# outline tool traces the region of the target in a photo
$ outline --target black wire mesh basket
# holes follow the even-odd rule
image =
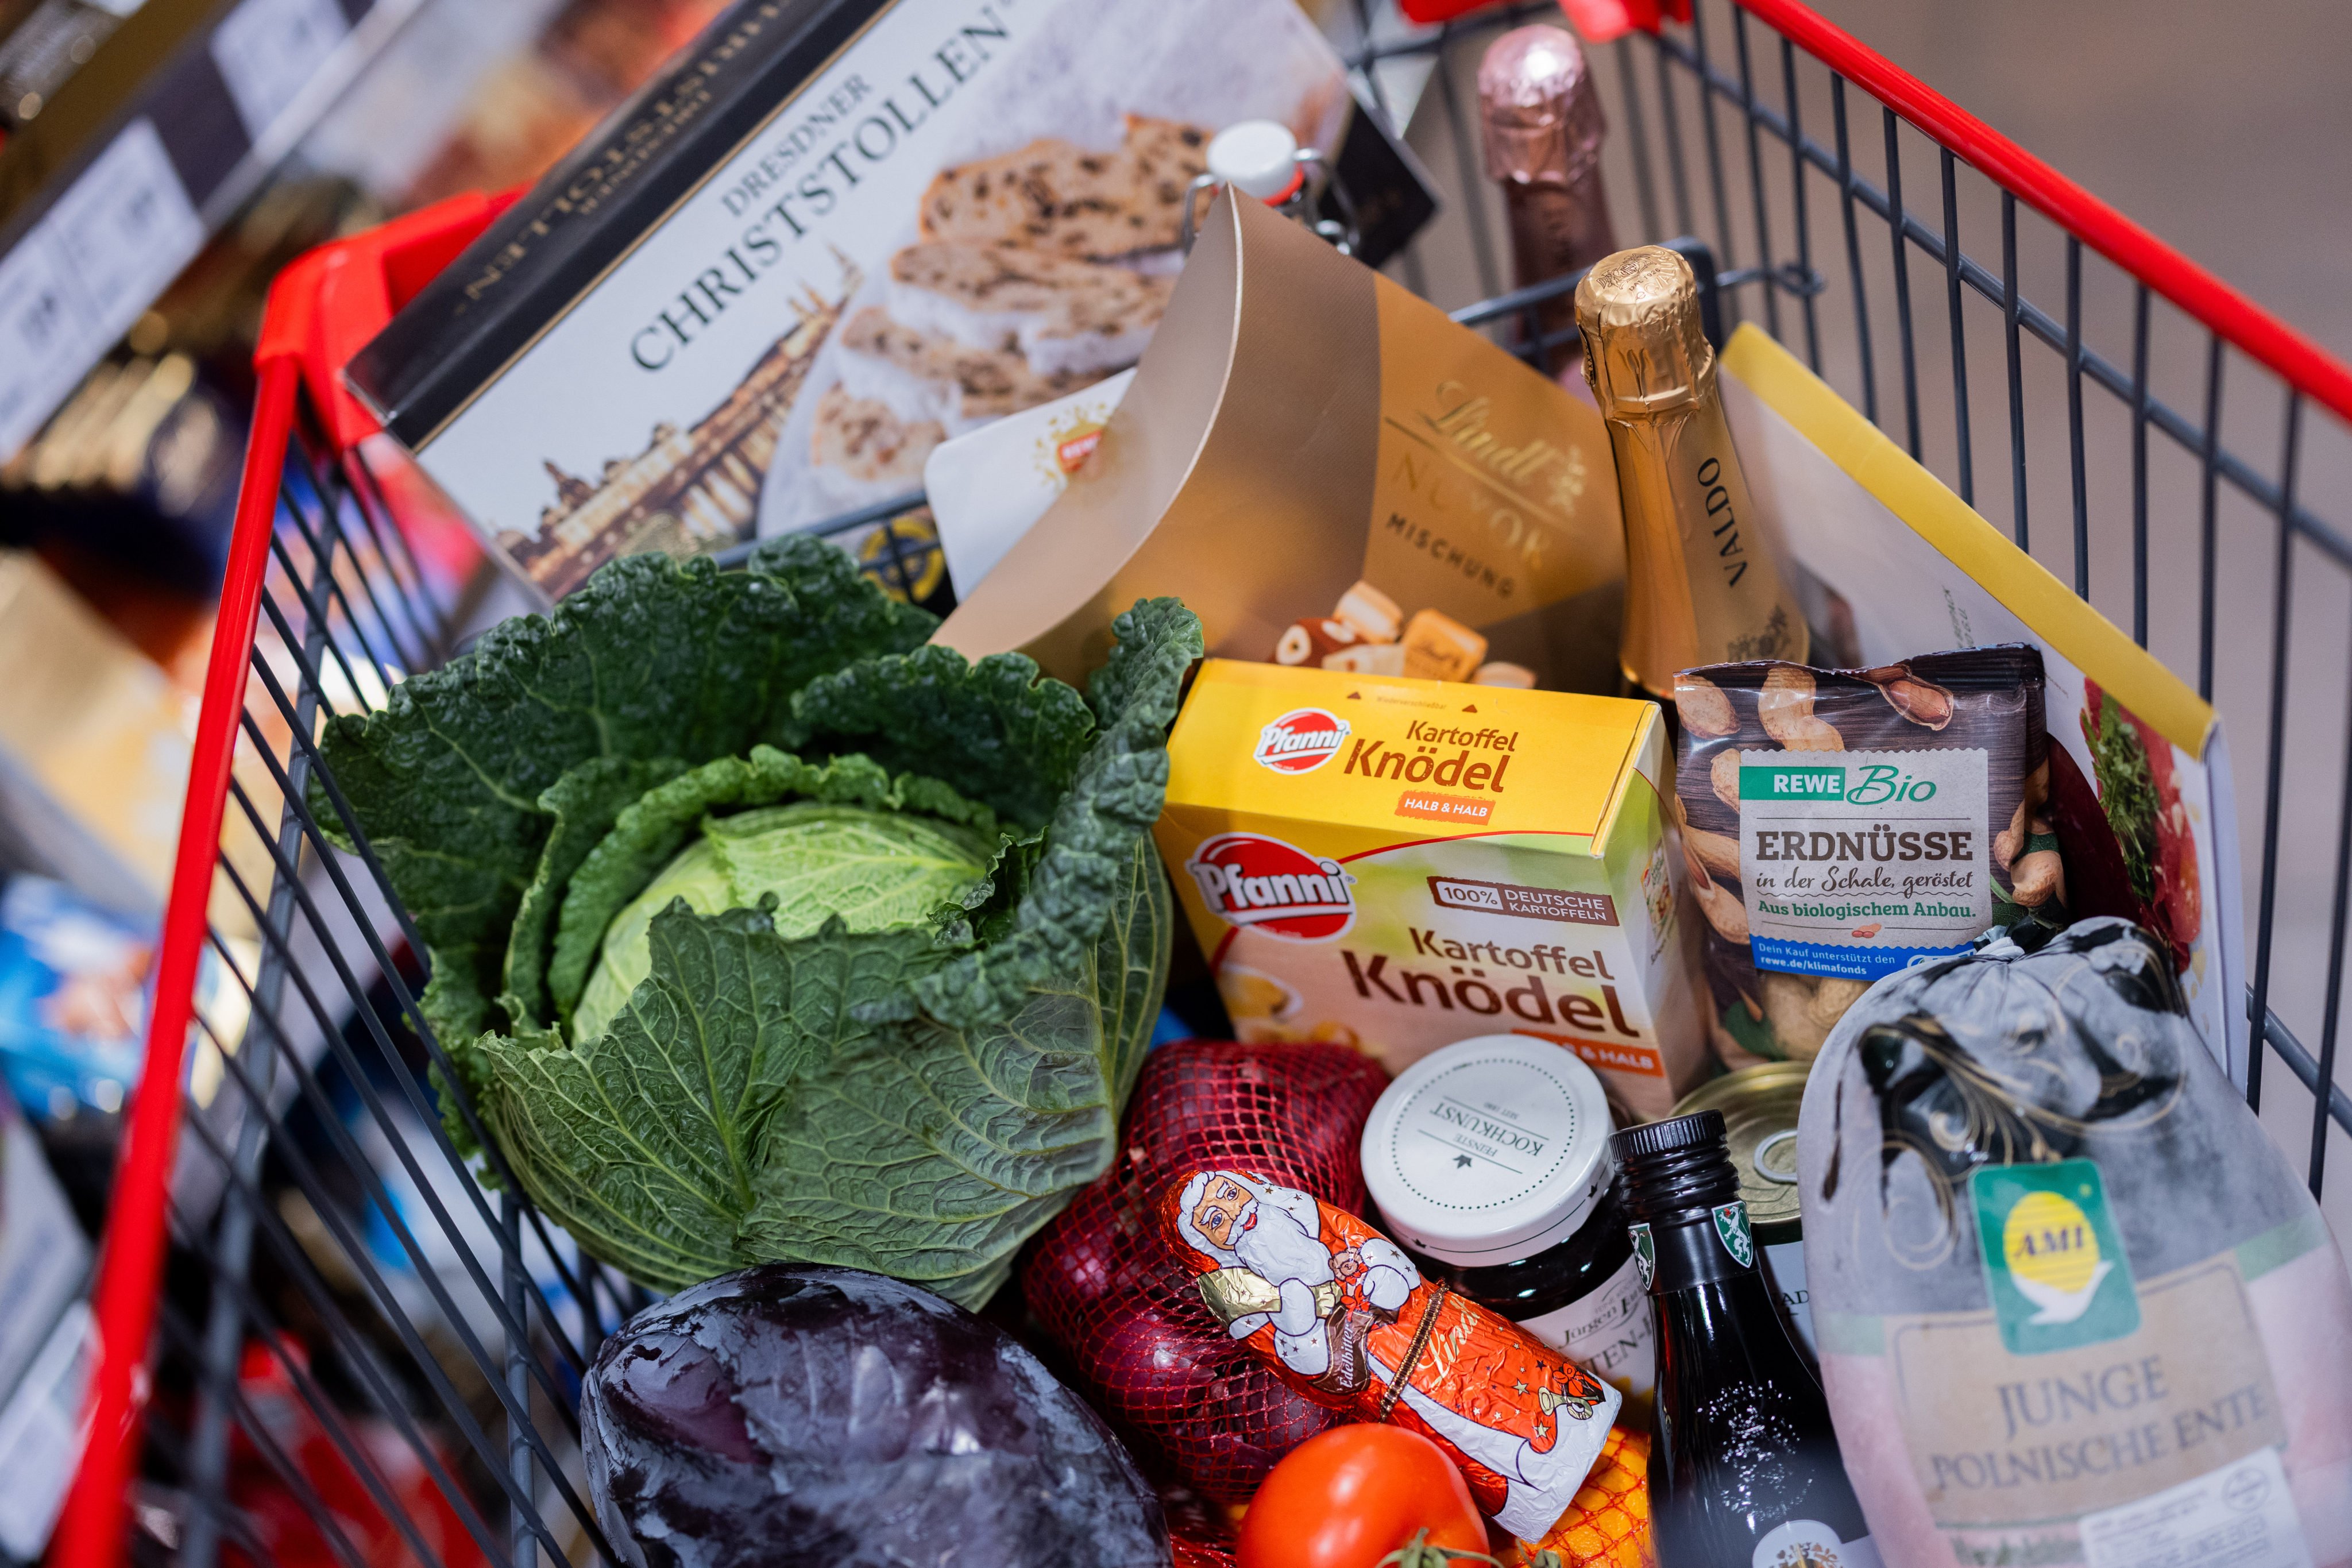
[[[603,1338],[648,1298],[583,1255],[526,1203],[469,1106],[460,1106],[502,1190],[478,1185],[444,1130],[431,1079],[448,1063],[418,1009],[423,944],[312,744],[321,715],[366,710],[405,675],[441,663],[482,615],[442,546],[449,531],[382,473],[299,337],[299,291],[320,284],[299,266],[278,293],[162,953],[144,1094],[134,1106],[89,1337],[98,1419],[54,1555],[65,1568],[95,1568],[121,1550],[207,1568],[221,1557],[436,1567],[623,1561],[583,1496],[576,1410],[581,1378]],[[2352,835],[2352,689],[2345,656],[2352,536],[2310,508],[2305,453],[2318,429],[2339,447],[2352,412],[2352,374],[2034,160],[1790,0],[1699,0],[1692,24],[1595,50],[1612,131],[1604,172],[1647,237],[1673,243],[1695,262],[1714,336],[1755,320],[2011,537],[2195,684],[2249,738],[2242,839],[2255,847],[2245,1092],[2347,1236],[2352,1209],[2325,1188],[2330,1155],[2352,1131],[2352,1100],[2336,1082]],[[1376,114],[1413,72],[1435,98],[1429,161],[1451,171],[1447,218],[1391,266],[1423,292],[1450,246],[1483,297],[1454,312],[1555,374],[1577,354],[1573,328],[1546,333],[1542,309],[1578,279],[1505,292],[1498,220],[1463,106],[1479,50],[1496,30],[1554,10],[1520,4],[1423,31],[1380,32],[1360,2],[1350,60]],[[945,602],[937,544],[913,495],[818,524],[900,596]],[[463,242],[423,215],[394,238],[454,252]],[[184,1099],[183,1040],[207,1066]],[[335,819],[313,816],[313,779]]]

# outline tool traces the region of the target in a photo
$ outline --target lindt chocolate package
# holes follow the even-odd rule
[[[1681,722],[1675,786],[1684,856],[1703,921],[1704,971],[1711,995],[1708,1032],[1727,1066],[1814,1058],[1840,1016],[1877,980],[1928,959],[1964,952],[1985,929],[2027,921],[2063,926],[2066,891],[2057,837],[2044,813],[2050,781],[2041,652],[2028,645],[1936,653],[1871,669],[1825,670],[1775,660],[1722,664],[1677,673],[1675,697]]]
[[[1212,655],[1355,672],[1612,692],[1625,556],[1607,434],[1595,409],[1474,331],[1259,203],[1223,195],[1211,210],[1158,331],[1092,456],[1053,505],[977,584],[958,584],[961,602],[937,638],[972,656],[1019,648],[1063,676],[1100,662],[1113,614],[1141,594],[1179,595],[1202,616]]]

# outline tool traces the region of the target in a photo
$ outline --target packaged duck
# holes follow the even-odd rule
[[[1676,816],[1695,899],[1701,911],[1709,1035],[1727,1066],[1813,1058],[1843,1011],[1877,980],[1923,960],[1965,952],[1981,931],[2023,921],[2063,928],[2065,890],[2058,841],[2042,812],[2050,792],[2042,658],[2035,647],[2011,645],[1929,654],[1868,669],[1822,669],[1775,659],[1721,664],[1677,672]]]
[[[2087,1564],[2091,1568],[2296,1568],[2352,1563],[2352,1282],[2320,1211],[2192,1026],[2162,942],[2126,921],[2097,918],[2051,936],[2028,924],[1878,984],[1841,1019],[1811,1073],[1801,1116],[1800,1153],[1807,1271],[1826,1394],[1854,1488],[1886,1564]]]

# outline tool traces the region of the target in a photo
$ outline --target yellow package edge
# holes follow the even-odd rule
[[[2164,666],[1988,521],[1766,332],[1745,322],[1733,334],[1721,357],[1724,367],[1927,543],[2007,606],[2059,653],[2116,696],[2124,705],[2191,755],[2201,754],[2214,719],[2213,710]]]
[[[1668,816],[1664,798],[1672,793],[1670,752],[1665,744],[1664,711],[1654,704],[1634,728],[1617,766],[1617,781],[1588,852],[1597,857],[1604,856],[1633,787],[1638,784],[1648,784],[1655,795],[1662,818]],[[1644,763],[1650,765],[1651,772],[1644,772]]]

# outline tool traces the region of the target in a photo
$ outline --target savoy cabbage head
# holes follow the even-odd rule
[[[943,901],[957,900],[983,879],[997,850],[995,837],[970,826],[906,813],[804,800],[724,816],[706,816],[686,847],[606,925],[594,965],[571,1013],[571,1035],[576,1045],[601,1036],[651,971],[651,920],[677,898],[704,915],[758,906],[773,894],[775,930],[783,938],[806,937],[837,916],[853,933],[918,924]]]
[[[1016,654],[977,660],[925,643],[934,618],[887,598],[834,547],[793,538],[761,546],[744,571],[640,556],[611,563],[551,614],[510,620],[446,668],[404,681],[379,712],[333,720],[321,744],[329,771],[409,910],[432,962],[423,1009],[516,1179],[594,1256],[663,1290],[761,1260],[824,1263],[893,1274],[975,1307],[1002,1281],[1020,1244],[1107,1164],[1164,987],[1173,908],[1150,837],[1167,784],[1166,732],[1202,633],[1175,600],[1142,601],[1116,622],[1114,648],[1082,696]]]

